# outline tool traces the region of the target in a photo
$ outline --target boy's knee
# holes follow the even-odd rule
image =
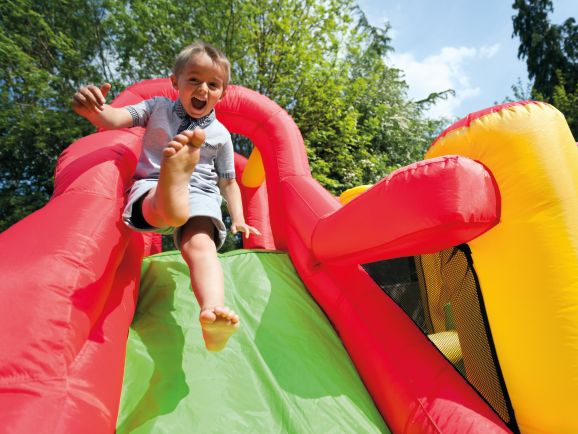
[[[181,229],[181,244],[182,248],[186,247],[191,250],[203,254],[210,250],[216,250],[216,246],[214,240],[214,226],[210,218],[206,217],[195,217],[188,220],[185,225]]]
[[[144,219],[152,226],[157,227],[180,227],[186,224],[189,219],[188,210],[187,208],[181,208],[174,210],[168,210],[160,208],[155,198],[155,193],[156,189],[151,189],[142,200],[140,205]]]
[[[189,219],[188,213],[182,212],[184,213],[177,212],[172,214],[163,216],[164,221],[165,221],[167,226],[169,226],[177,228],[186,225]]]

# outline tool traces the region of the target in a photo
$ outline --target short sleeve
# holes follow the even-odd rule
[[[124,107],[130,113],[133,122],[132,126],[146,126],[156,103],[158,98],[152,98],[133,105],[129,105]]]
[[[235,179],[234,154],[234,150],[231,138],[229,133],[227,141],[219,146],[219,150],[215,161],[215,165],[216,171],[219,177],[225,179]]]

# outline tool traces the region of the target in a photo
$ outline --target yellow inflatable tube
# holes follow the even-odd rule
[[[339,197],[339,200],[342,205],[344,205],[348,203],[356,197],[370,188],[371,188],[372,185],[360,185],[362,186],[357,186],[344,191]]]
[[[263,165],[262,158],[260,151],[255,147],[252,151],[248,159],[244,170],[242,176],[241,181],[244,186],[250,188],[257,188],[264,182],[265,178],[265,170]]]
[[[470,115],[443,133],[432,145],[426,156],[428,158],[451,154],[463,155],[484,164],[494,176],[501,195],[501,221],[496,227],[469,243],[472,253],[498,358],[521,433],[578,433],[578,149],[563,115],[551,105],[534,102],[523,102],[500,106]]]

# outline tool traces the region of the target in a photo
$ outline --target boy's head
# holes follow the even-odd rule
[[[191,117],[199,118],[208,115],[215,105],[226,93],[226,89],[230,79],[230,63],[222,52],[209,44],[202,42],[195,42],[182,50],[176,57],[171,78],[173,85],[179,92],[179,97],[184,108]]]
[[[207,43],[201,41],[197,41],[186,47],[176,56],[172,72],[177,78],[189,62],[194,62],[195,57],[200,54],[205,54],[217,65],[222,69],[226,77],[225,88],[228,84],[230,79],[230,63],[226,56],[218,49]]]

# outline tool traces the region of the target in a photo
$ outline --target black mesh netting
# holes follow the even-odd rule
[[[412,319],[421,330],[490,405],[494,410],[513,430],[517,431],[513,413],[497,360],[484,308],[477,277],[473,268],[470,251],[466,244],[437,253],[411,257],[406,257],[366,264],[363,267],[374,280]]]

